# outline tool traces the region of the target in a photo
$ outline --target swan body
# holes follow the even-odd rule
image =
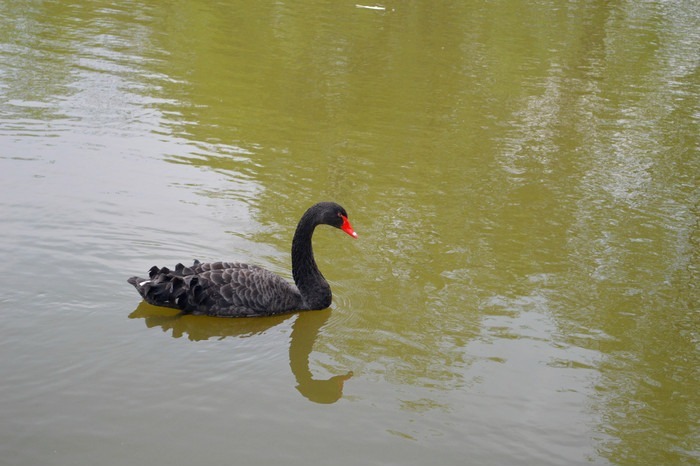
[[[185,313],[225,317],[239,317],[272,315],[301,310],[320,310],[330,306],[332,298],[331,288],[319,270],[314,259],[311,240],[316,225],[325,224],[341,229],[353,237],[357,237],[349,222],[344,208],[333,202],[321,202],[310,207],[300,219],[292,243],[292,266],[294,285],[276,274],[258,266],[235,262],[200,263],[197,259],[189,268],[178,263],[174,270],[153,266],[149,271],[149,278],[132,277],[127,280],[133,285],[146,302],[154,305],[176,308]]]

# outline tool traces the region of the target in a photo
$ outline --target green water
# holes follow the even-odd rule
[[[0,3],[0,253],[3,265],[0,329],[0,455],[3,464],[246,464],[423,465],[696,464],[700,459],[700,230],[700,7],[696,2],[502,1],[358,3],[328,2],[43,2],[22,0]],[[296,222],[307,206],[330,199],[345,206],[359,239],[319,227],[313,243],[320,268],[334,289],[331,310],[272,318],[238,320],[183,316],[144,304],[124,280],[153,266],[193,260],[239,260],[256,263],[291,278],[289,250]]]

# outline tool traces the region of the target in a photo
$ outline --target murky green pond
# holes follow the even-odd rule
[[[0,3],[0,376],[0,462],[7,465],[241,464],[425,465],[698,464],[700,457],[700,8],[698,1],[363,2],[57,1],[8,0]],[[306,208],[321,199],[344,205],[360,238],[356,241],[331,228],[318,228],[314,244],[318,263],[334,289],[334,303],[329,310],[261,319],[222,319],[186,316],[144,304],[125,280],[153,266],[193,260],[239,260],[260,264],[291,279],[289,249],[296,222]]]

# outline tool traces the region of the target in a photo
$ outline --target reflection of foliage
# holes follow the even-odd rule
[[[164,128],[203,150],[171,161],[218,170],[261,187],[259,194],[240,196],[262,216],[259,238],[285,252],[304,199],[334,198],[346,206],[361,237],[356,246],[336,246],[319,235],[314,247],[344,254],[319,254],[320,267],[332,281],[343,325],[333,328],[333,344],[326,349],[333,360],[397,383],[445,390],[462,387],[470,366],[469,342],[482,336],[483,317],[499,312],[522,314],[533,298],[540,300],[534,311],[552,319],[564,343],[598,352],[600,377],[595,407],[605,424],[598,428],[616,439],[602,450],[614,462],[653,456],[653,451],[698,450],[691,428],[698,416],[694,382],[697,378],[698,226],[697,47],[693,47],[697,20],[687,2],[569,3],[546,28],[533,27],[545,10],[508,1],[495,20],[469,2],[456,2],[444,8],[430,8],[423,2],[408,3],[386,23],[381,15],[360,19],[330,2],[316,11],[293,11],[282,4],[227,11],[194,2],[161,7],[169,14],[153,13],[152,47],[164,52],[143,66],[158,81],[144,90],[158,94]],[[290,347],[290,361],[309,382],[308,361]],[[182,324],[168,323],[174,334],[200,335]],[[326,27],[334,17],[344,17],[346,28]],[[517,329],[492,336],[501,339],[521,337]],[[648,432],[664,432],[653,443]],[[679,457],[663,457],[657,463],[673,462]]]
[[[439,403],[434,400],[425,398],[414,400],[403,400],[401,403],[402,409],[412,412],[418,413],[422,413],[427,412],[433,410],[439,409],[445,412],[449,412],[449,406],[443,403]]]

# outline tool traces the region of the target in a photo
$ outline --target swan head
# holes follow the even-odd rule
[[[331,202],[322,202],[313,206],[310,210],[316,210],[318,215],[317,219],[319,224],[327,224],[336,228],[340,229],[352,237],[357,238],[358,236],[352,227],[348,219],[348,215],[345,209],[337,203]]]

